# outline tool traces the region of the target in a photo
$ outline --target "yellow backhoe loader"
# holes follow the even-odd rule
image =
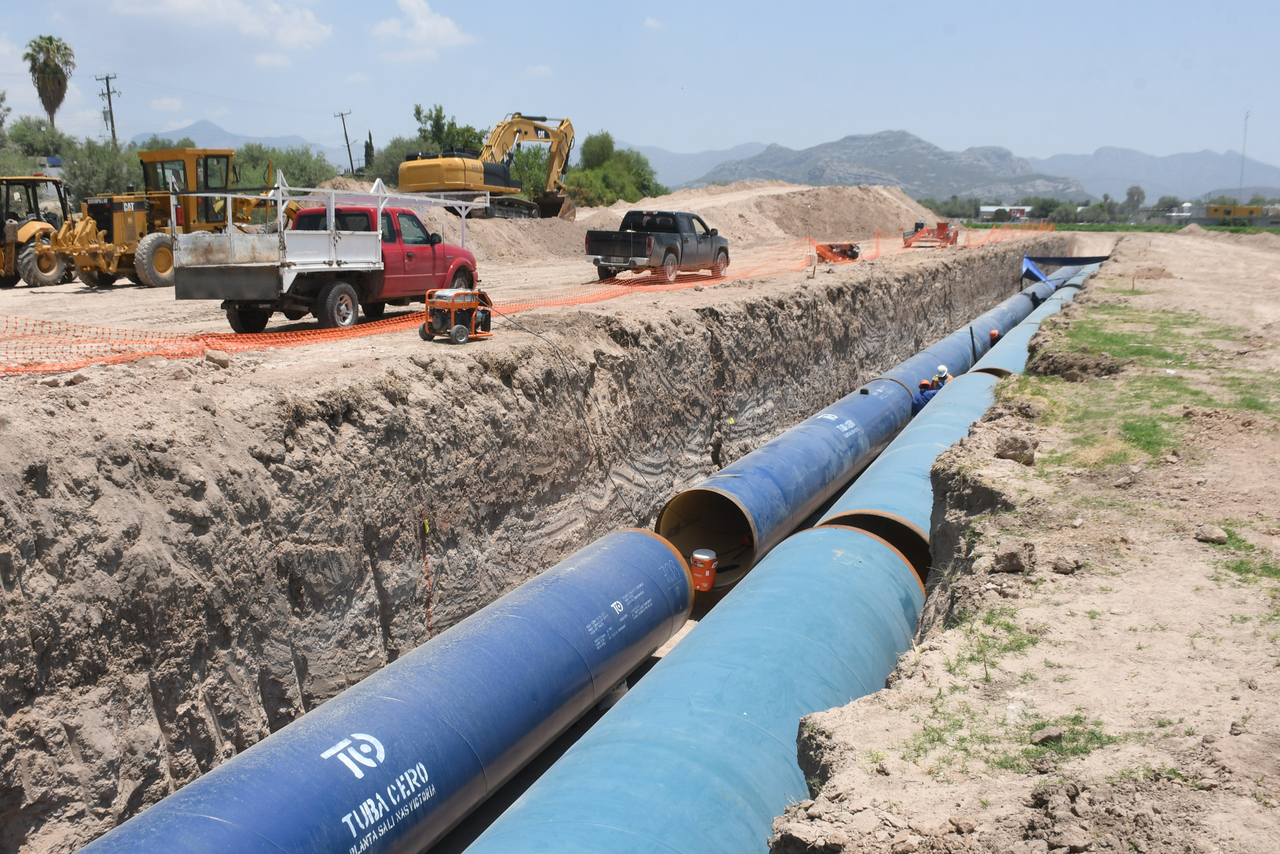
[[[75,222],[68,221],[36,251],[46,258],[70,258],[81,280],[93,287],[109,287],[120,275],[150,287],[168,287],[174,284],[173,234],[201,231],[225,231],[227,224],[226,200],[215,198],[197,198],[180,195],[182,191],[203,193],[231,189],[236,185],[233,150],[185,148],[140,152],[145,185],[143,191],[95,196],[82,202],[82,216]],[[248,223],[253,202],[239,201],[232,212],[233,223]],[[179,187],[177,210],[171,210],[170,182]]]
[[[39,175],[0,178],[0,219],[3,223],[3,233],[0,237],[0,288],[11,288],[21,280],[32,286],[57,284],[63,277],[67,260],[54,253],[42,254],[40,250],[69,217],[62,182],[56,178]]]
[[[408,192],[464,194],[489,192],[490,206],[476,210],[475,215],[514,218],[559,217],[573,221],[576,207],[564,192],[563,178],[574,142],[574,129],[569,119],[561,119],[556,127],[545,124],[546,117],[525,116],[515,112],[493,128],[481,152],[448,148],[439,155],[412,154],[399,166],[399,190]],[[511,178],[510,168],[519,146],[527,142],[549,144],[547,176],[543,192],[531,201],[517,197],[523,188],[519,180]]]

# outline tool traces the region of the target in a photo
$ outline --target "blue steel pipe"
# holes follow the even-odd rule
[[[825,527],[800,532],[778,546],[664,659],[467,849],[467,854],[602,854],[652,854],[659,851],[692,854],[764,852],[770,822],[788,803],[808,797],[806,781],[795,760],[798,718],[881,689],[900,652],[909,647],[925,594],[917,577],[897,551],[873,535],[845,528]]]
[[[842,525],[859,528],[878,535],[898,549],[911,564],[922,581],[926,579],[930,565],[929,534],[933,503],[930,470],[937,456],[968,433],[969,426],[984,414],[994,401],[994,388],[999,380],[990,374],[971,372],[952,379],[898,436],[886,451],[872,463],[832,506],[818,525]]]
[[[652,532],[631,529],[610,533],[102,837],[83,850],[99,854],[149,851],[254,854],[417,852],[431,845],[602,698],[683,625],[692,605],[692,577],[680,553]]]
[[[1065,303],[1073,300],[1086,277],[1100,266],[1095,264],[1079,268],[1072,268],[1073,275],[1034,311],[1002,338],[999,343],[974,365],[973,370],[991,373],[1000,377],[1023,372],[1028,355],[1028,347],[1030,340],[1038,330],[1044,318],[1060,310]]]
[[[654,528],[686,556],[700,548],[713,549],[719,556],[718,589],[736,583],[766,554],[793,531],[874,459],[910,419],[910,403],[920,381],[933,377],[939,365],[945,365],[954,376],[967,371],[990,347],[989,332],[994,329],[1005,335],[1053,291],[1053,285],[1040,282],[1016,294],[973,321],[717,473],[671,499],[659,513]]]
[[[1000,377],[1024,371],[1028,342],[1045,317],[1060,310],[1064,303],[1073,299],[1082,281],[1095,267],[1058,272],[1072,277],[999,341],[967,374],[954,378],[896,438],[890,446],[829,509],[818,525],[835,524],[851,526],[877,534],[900,550],[924,581],[931,566],[929,529],[933,502],[930,470],[937,455],[967,434],[970,424],[982,416],[994,401],[994,389]]]

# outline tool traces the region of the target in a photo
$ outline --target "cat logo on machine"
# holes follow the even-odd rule
[[[379,740],[369,734],[353,733],[349,738],[345,738],[322,753],[320,757],[326,760],[335,756],[348,767],[357,779],[363,779],[364,773],[360,766],[375,768],[384,761],[386,755],[384,747]],[[356,746],[355,741],[362,742]]]

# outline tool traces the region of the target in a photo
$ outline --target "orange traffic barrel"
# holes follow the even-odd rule
[[[699,549],[692,552],[691,568],[696,590],[705,592],[713,589],[716,576],[716,572],[718,563],[716,553],[708,549]]]

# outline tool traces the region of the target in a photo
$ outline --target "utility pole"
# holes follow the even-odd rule
[[[341,118],[344,130],[344,137],[349,158],[349,163],[352,176],[355,176],[355,171],[353,159],[351,152],[350,142],[345,121],[345,117],[351,114],[350,110],[333,115],[337,117]]]
[[[118,96],[122,94],[119,90],[113,90],[112,81],[118,77],[114,74],[108,74],[101,77],[94,77],[96,81],[103,82],[105,86],[105,90],[99,96],[107,101],[107,121],[111,131],[113,146],[118,147],[114,117],[112,97],[113,94]]]
[[[1245,159],[1245,151],[1247,144],[1247,129],[1250,112],[1246,110],[1244,122],[1244,135],[1242,143],[1241,165],[1240,172],[1240,194],[1239,203],[1244,206],[1248,202],[1243,198]]]

